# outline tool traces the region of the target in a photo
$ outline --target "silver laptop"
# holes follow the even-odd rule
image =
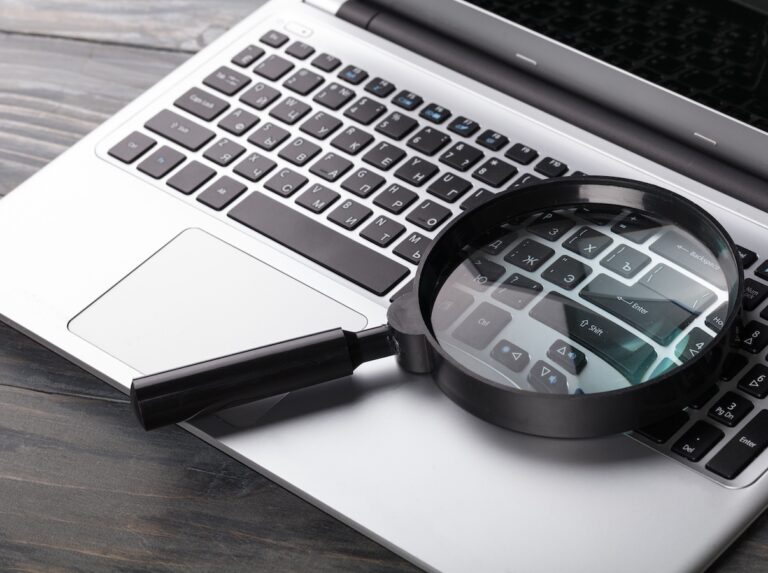
[[[333,327],[355,330],[383,323],[388,300],[407,287],[424,249],[449,220],[494,193],[539,179],[584,173],[627,177],[653,182],[694,200],[722,222],[740,247],[746,279],[751,339],[730,356],[719,387],[670,420],[642,431],[598,440],[564,441],[530,437],[495,427],[464,412],[436,389],[429,378],[404,376],[387,358],[367,365],[351,378],[200,419],[183,427],[429,571],[702,571],[768,504],[766,440],[756,418],[767,406],[768,293],[768,118],[764,80],[766,16],[761,2],[723,2],[714,7],[691,1],[421,0],[272,0],[167,77],[0,202],[0,241],[14,247],[1,252],[0,313],[6,321],[125,392],[134,377]]]

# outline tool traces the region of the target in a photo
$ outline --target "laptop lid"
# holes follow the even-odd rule
[[[441,31],[497,58],[604,105],[763,178],[768,178],[768,83],[765,69],[768,62],[768,0],[487,0],[375,0],[379,4]]]

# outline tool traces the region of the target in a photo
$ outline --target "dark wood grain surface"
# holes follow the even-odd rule
[[[147,434],[138,429],[122,394],[7,327],[0,325],[0,571],[20,571],[416,571],[412,566],[385,549],[176,427]],[[9,192],[116,111],[255,8],[261,0],[0,0],[0,196]],[[768,519],[764,514],[711,569],[713,573],[753,573],[768,570]]]

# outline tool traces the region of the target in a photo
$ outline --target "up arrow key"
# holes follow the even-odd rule
[[[572,374],[578,374],[583,369],[587,362],[585,354],[580,350],[565,341],[559,339],[548,349],[547,356]]]

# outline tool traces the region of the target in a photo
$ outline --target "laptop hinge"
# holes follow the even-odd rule
[[[337,14],[337,13],[344,2],[344,0],[303,0],[303,2],[316,8],[333,15]]]
[[[673,170],[768,212],[768,193],[765,193],[766,181],[657,131],[634,120],[542,79],[529,74],[438,30],[389,10],[372,0],[347,0],[336,13],[338,17],[488,86],[507,94]]]

